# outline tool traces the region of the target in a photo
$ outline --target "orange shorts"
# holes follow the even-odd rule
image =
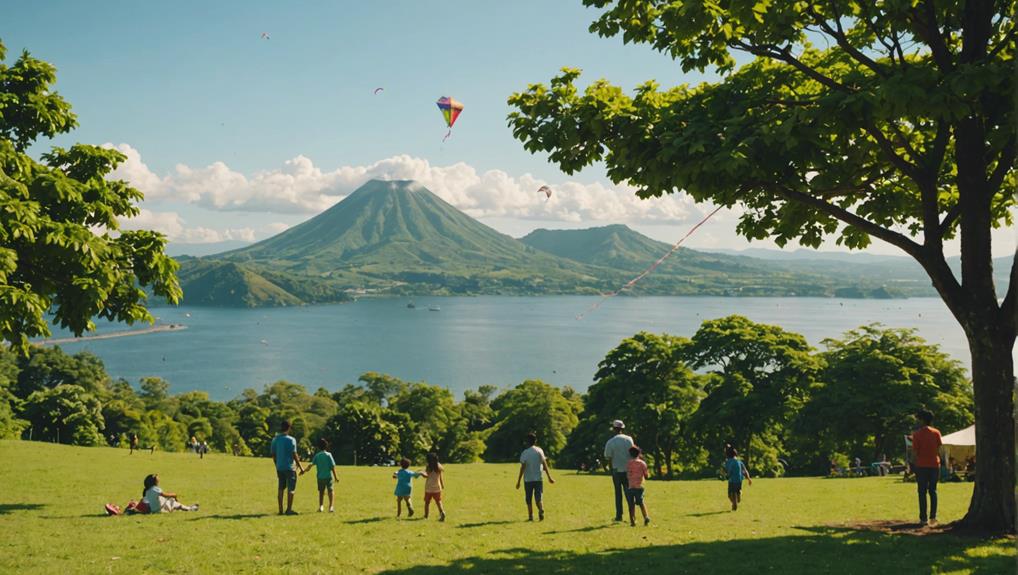
[[[442,499],[442,492],[425,492],[424,498],[425,504],[433,500],[439,503]]]

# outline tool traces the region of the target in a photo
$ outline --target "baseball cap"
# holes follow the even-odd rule
[[[623,421],[621,420],[614,420],[612,424],[612,427],[618,429],[624,429],[625,425]]]

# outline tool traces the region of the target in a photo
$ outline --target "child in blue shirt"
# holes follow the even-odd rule
[[[732,511],[736,511],[741,500],[742,481],[744,477],[748,480],[749,485],[752,485],[752,480],[748,471],[745,465],[738,457],[737,450],[729,444],[726,449],[726,458],[725,467],[728,477],[728,497],[732,505]]]
[[[423,472],[412,471],[408,469],[411,463],[409,459],[403,458],[400,462],[401,469],[394,473],[393,476],[397,481],[395,491],[395,495],[397,499],[397,519],[401,516],[403,500],[405,501],[408,509],[407,516],[412,518],[414,511],[411,500],[412,490],[412,479],[419,477],[428,477],[427,473]]]

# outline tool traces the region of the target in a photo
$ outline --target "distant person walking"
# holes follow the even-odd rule
[[[329,513],[334,512],[334,480],[338,482],[338,476],[335,470],[336,465],[332,454],[328,451],[329,445],[328,440],[323,437],[319,439],[318,443],[319,451],[312,457],[310,465],[301,473],[302,475],[311,469],[311,465],[316,468],[317,485],[319,494],[319,512],[324,512],[324,495],[327,489],[329,500]]]
[[[623,521],[623,498],[628,486],[627,469],[630,458],[629,449],[634,446],[633,438],[623,433],[625,426],[624,422],[616,419],[612,424],[614,436],[607,441],[604,450],[604,455],[610,467],[614,489],[615,505],[615,521]]]
[[[429,516],[430,505],[431,501],[435,502],[439,515],[439,521],[444,523],[446,516],[442,500],[442,496],[444,488],[444,467],[440,464],[438,454],[434,452],[427,454],[427,465],[426,469],[427,477],[425,485],[424,504],[424,517],[426,520]]]
[[[130,437],[130,450],[129,454],[133,454],[135,450],[139,449],[139,443],[138,436],[133,432]]]
[[[295,438],[289,435],[291,425],[289,421],[283,420],[280,425],[279,432],[271,443],[270,452],[275,464],[278,482],[277,498],[278,502],[278,511],[280,515],[284,514],[283,502],[284,490],[287,490],[287,503],[285,514],[290,515],[298,514],[292,509],[293,499],[297,481],[297,472],[295,468],[303,474],[304,470],[297,454],[297,446]]]
[[[940,461],[939,452],[942,445],[941,432],[931,426],[934,417],[931,411],[924,409],[917,412],[916,417],[920,426],[912,433],[912,448],[914,457],[919,503],[919,516],[920,524],[935,524],[937,520],[937,509],[938,503],[937,490],[940,468]],[[927,515],[927,493],[929,497],[929,515]]]
[[[537,441],[536,433],[532,432],[527,435],[526,439],[529,446],[521,453],[520,460],[521,465],[515,489],[520,489],[522,479],[525,492],[525,499],[528,510],[528,521],[533,521],[533,505],[535,501],[539,512],[539,518],[542,522],[545,517],[545,510],[543,504],[543,492],[542,469],[547,475],[549,483],[554,484],[554,480],[550,474],[550,470],[543,450],[536,445]]]
[[[641,448],[634,446],[629,449],[630,460],[627,465],[628,488],[627,497],[629,516],[631,526],[635,526],[635,507],[640,507],[645,526],[650,524],[649,514],[644,499],[645,490],[644,485],[644,480],[649,478],[649,470],[646,462],[641,459]]]
[[[748,480],[749,486],[753,483],[748,470],[742,460],[738,458],[738,453],[735,447],[728,445],[726,448],[726,456],[725,469],[728,476],[728,497],[731,503],[731,507],[732,511],[736,511],[741,502],[742,482],[744,478]]]
[[[411,461],[406,458],[402,458],[400,462],[401,469],[391,475],[397,482],[394,494],[397,499],[397,518],[401,517],[402,509],[402,504],[405,500],[407,507],[407,518],[412,517],[415,512],[412,503],[412,479],[419,477],[428,477],[428,473],[410,470]]]

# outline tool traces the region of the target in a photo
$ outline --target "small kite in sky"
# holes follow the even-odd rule
[[[543,185],[536,191],[539,193],[544,193],[546,196],[546,201],[550,200],[550,198],[552,195],[552,189],[545,185]]]
[[[374,95],[378,95],[380,92],[384,91],[384,88],[380,87],[377,87],[373,92]]]
[[[436,103],[442,114],[449,130],[443,139],[443,142],[451,136],[451,130],[464,107],[462,103],[450,97],[442,96]]]
[[[260,39],[269,40],[270,38],[270,36],[268,32],[262,32],[260,36],[262,38]]]

